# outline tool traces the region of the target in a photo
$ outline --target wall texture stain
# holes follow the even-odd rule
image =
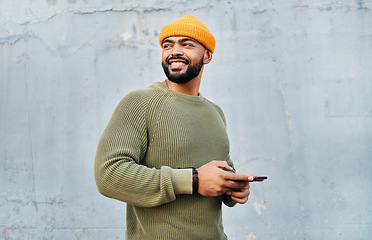
[[[123,96],[132,90],[145,87],[165,78],[160,65],[161,53],[157,38],[161,27],[184,14],[192,14],[204,22],[215,35],[217,43],[212,62],[205,67],[201,90],[202,94],[222,107],[226,116],[231,144],[231,155],[239,172],[269,176],[267,182],[251,184],[251,195],[248,204],[223,209],[225,230],[230,239],[354,239],[363,240],[372,239],[372,147],[372,2],[367,0],[260,1],[132,0],[73,0],[21,1],[2,0],[0,6],[0,239],[125,239],[125,204],[101,196],[97,191],[93,176],[93,163],[98,140],[114,109]]]

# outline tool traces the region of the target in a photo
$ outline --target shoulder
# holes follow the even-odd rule
[[[205,98],[205,102],[210,105],[210,107],[216,110],[219,114],[223,120],[225,122],[226,122],[225,117],[225,116],[222,109],[216,104]]]
[[[209,100],[205,98],[205,100],[206,104],[207,104],[212,108],[213,108],[219,112],[219,113],[223,115],[223,111],[222,110],[217,104],[212,102]]]
[[[154,84],[150,86],[142,89],[137,89],[130,92],[121,100],[127,101],[133,99],[139,101],[143,101],[151,98],[158,94],[159,94],[160,90],[157,88],[153,86],[157,84]]]
[[[135,105],[141,104],[148,101],[153,98],[156,98],[157,95],[161,94],[161,90],[157,87],[157,83],[154,83],[154,84],[148,87],[141,89],[137,89],[130,92],[125,96],[122,99],[120,103],[121,104],[130,102],[132,104],[137,104]]]
[[[141,89],[137,89],[130,92],[126,95],[121,100],[116,108],[116,111],[127,111],[138,112],[145,111],[151,103],[152,102],[157,102],[156,99],[161,99],[164,94],[164,93],[160,87],[157,85],[161,84],[155,83],[154,84],[148,87]]]

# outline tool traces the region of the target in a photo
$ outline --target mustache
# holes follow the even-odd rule
[[[183,57],[171,57],[167,60],[167,64],[170,64],[170,60],[182,60],[187,64],[189,64],[189,60]]]

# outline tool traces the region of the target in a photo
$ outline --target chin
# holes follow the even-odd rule
[[[168,80],[174,83],[180,84],[184,84],[192,80],[193,79],[187,79],[183,77],[168,77]]]
[[[191,65],[187,66],[187,68],[181,70],[175,71],[176,70],[171,70],[169,66],[168,66],[162,62],[162,66],[165,73],[169,81],[176,83],[181,84],[187,83],[198,76],[199,75],[203,65],[202,61],[197,65]]]

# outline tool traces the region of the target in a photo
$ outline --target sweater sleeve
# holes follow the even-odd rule
[[[231,197],[226,194],[223,194],[222,196],[222,200],[225,205],[229,207],[233,207],[238,203],[231,199]],[[214,104],[215,107],[221,116],[221,117],[223,120],[226,128],[226,119],[224,114],[222,110],[218,105]],[[229,154],[228,157],[226,159],[227,163],[233,168],[233,172],[237,172],[236,171],[234,167],[233,161],[231,160]]]
[[[236,202],[235,201],[231,199],[231,197],[226,194],[223,194],[222,196],[222,200],[225,205],[229,207],[233,207],[238,203]],[[226,160],[229,165],[233,168],[233,172],[237,172],[236,171],[234,167],[234,165],[231,159],[230,160],[230,156],[228,156]]]
[[[140,94],[133,92],[124,97],[115,110],[99,141],[96,154],[94,172],[97,188],[102,195],[122,201],[135,206],[146,207],[155,207],[175,200],[177,194],[192,194],[192,169],[173,169],[165,165],[159,169],[151,168],[141,165],[140,161],[146,154],[148,143],[146,117],[146,111],[148,104],[148,100]]]

